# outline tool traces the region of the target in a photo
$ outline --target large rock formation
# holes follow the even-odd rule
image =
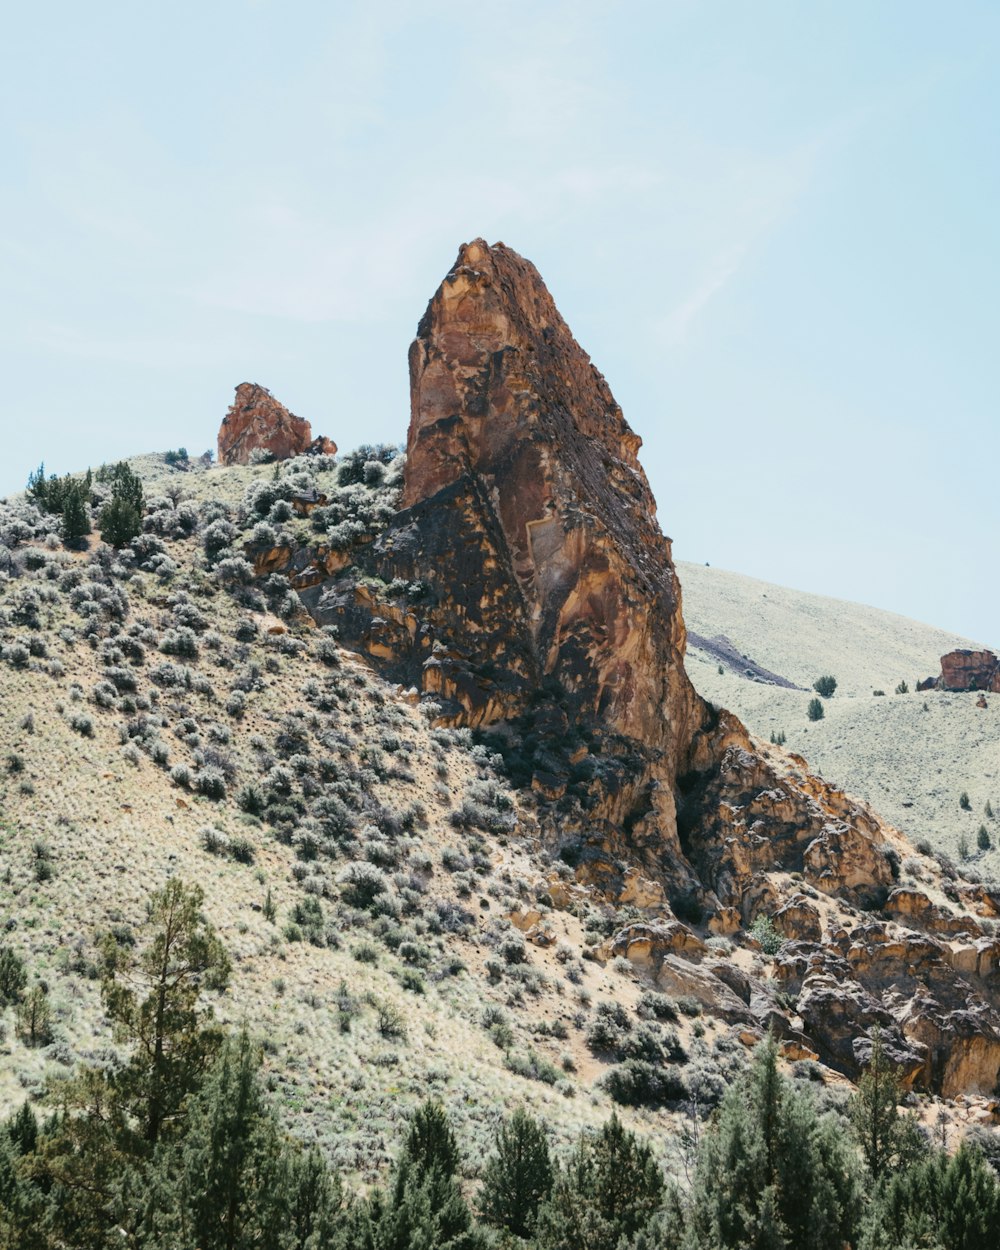
[[[966,649],[959,649],[941,656],[942,674],[932,683],[922,683],[920,688],[927,688],[932,684],[938,688],[950,691],[982,691],[1000,693],[1000,658],[990,650],[975,651]]]
[[[949,927],[939,908],[914,907],[901,894],[881,920],[869,919],[890,900],[907,844],[865,807],[809,774],[804,760],[754,743],[737,719],[701,700],[685,674],[680,588],[637,452],[641,442],[626,423],[604,379],[574,340],[534,267],[506,246],[468,243],[427,308],[410,351],[411,415],[403,506],[383,532],[340,554],[323,549],[287,566],[312,613],[394,679],[421,690],[442,722],[478,728],[503,755],[547,843],[575,868],[576,882],[609,899],[644,907],[652,926],[622,935],[619,946],[664,985],[719,1004],[722,1016],[774,1028],[800,1050],[808,1042],[830,1062],[855,1073],[867,1052],[866,1031],[878,1024],[917,1085],[992,1090],[1000,1073],[1000,1037],[995,961],[975,952],[956,960],[951,934],[972,947],[987,935],[975,917]],[[723,934],[742,931],[764,914],[794,941],[778,973],[802,1003],[797,1012],[756,981],[742,1001],[732,987],[732,964],[703,962],[704,944],[675,926],[684,919]]]
[[[253,450],[267,451],[275,460],[284,460],[306,452],[336,453],[337,447],[331,440],[321,437],[313,441],[310,422],[293,414],[265,388],[257,384],[244,382],[237,387],[234,401],[221,424],[218,436],[218,461],[222,465],[248,464]]]

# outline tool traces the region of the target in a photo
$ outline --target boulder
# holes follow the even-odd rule
[[[937,684],[939,688],[951,691],[983,691],[1000,693],[1000,658],[990,650],[977,651],[966,649],[957,649],[941,657],[942,672]]]

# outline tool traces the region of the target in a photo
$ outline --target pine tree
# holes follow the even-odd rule
[[[858,1084],[857,1091],[850,1103],[849,1113],[869,1174],[876,1183],[889,1173],[904,1165],[919,1149],[914,1122],[899,1115],[898,1105],[902,1097],[902,1084],[897,1070],[886,1055],[880,1030],[876,1026],[871,1035],[872,1050],[868,1065]]]
[[[144,497],[141,479],[134,473],[126,462],[119,462],[110,473],[112,492],[111,501],[101,510],[100,525],[102,540],[117,549],[124,547],[141,532]]]
[[[418,1107],[412,1118],[404,1145],[404,1151],[420,1175],[436,1167],[446,1176],[453,1176],[457,1169],[460,1157],[456,1140],[441,1102],[429,1098]]]
[[[557,1173],[549,1199],[540,1207],[537,1241],[544,1250],[573,1250],[581,1245],[593,1250],[615,1250],[622,1238],[632,1238],[646,1227],[661,1204],[665,1188],[664,1179],[649,1147],[626,1129],[615,1114],[594,1138],[583,1138],[565,1166]]]
[[[519,1237],[528,1238],[533,1232],[540,1204],[549,1195],[553,1180],[553,1172],[546,1135],[542,1127],[521,1106],[501,1125],[496,1138],[496,1153],[486,1166],[479,1202],[483,1218],[492,1225],[507,1229]]]
[[[852,1239],[858,1216],[859,1198],[854,1165],[836,1124],[818,1116],[810,1098],[792,1089],[777,1071],[777,1048],[772,1038],[757,1048],[749,1073],[726,1092],[715,1121],[700,1145],[689,1215],[688,1247],[692,1250],[788,1250],[806,1245],[812,1250],[838,1250]]]
[[[254,1246],[284,1246],[289,1220],[290,1160],[272,1112],[265,1106],[258,1076],[259,1055],[246,1030],[236,1039],[225,1044],[199,1092],[192,1098],[183,1137],[175,1143],[166,1143],[157,1153],[150,1190],[151,1198],[141,1225],[146,1244],[190,1246],[203,1250],[248,1250]]]
[[[221,1037],[211,1025],[211,1009],[199,1005],[203,990],[224,988],[228,980],[230,966],[224,947],[200,911],[204,892],[173,879],[151,897],[148,908],[146,941],[136,950],[119,946],[111,935],[102,942],[105,964],[102,981],[102,998],[120,1038],[134,1045],[133,1057],[116,1078],[119,1089],[140,1124],[140,1135],[150,1145],[155,1145],[165,1125],[181,1113],[185,1098],[197,1085],[218,1049]]]
[[[863,1250],[898,1250],[902,1247],[945,1247],[949,1250],[995,1250],[1000,1219],[1000,1183],[978,1150],[963,1144],[952,1158],[941,1150],[924,1151],[924,1156],[889,1178],[876,1195],[867,1229],[861,1244]]]
[[[91,533],[91,526],[89,512],[86,505],[83,484],[71,482],[65,493],[62,514],[62,522],[63,542],[68,548],[78,545],[82,539]]]

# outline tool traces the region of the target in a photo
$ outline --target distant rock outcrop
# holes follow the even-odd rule
[[[830,1063],[855,1074],[871,1047],[866,1034],[876,1024],[916,1085],[937,1090],[992,1092],[1000,1072],[1000,1025],[993,966],[986,956],[956,960],[945,915],[892,894],[908,844],[865,807],[809,773],[805,760],[754,743],[736,717],[701,700],[686,677],[680,587],[638,454],[639,444],[600,373],[575,341],[533,265],[503,245],[476,241],[466,245],[427,308],[410,351],[411,413],[403,508],[375,538],[320,561],[329,577],[316,586],[297,581],[309,610],[393,679],[422,691],[440,723],[475,728],[504,759],[546,844],[574,869],[576,883],[647,911],[651,924],[623,931],[617,945],[671,992],[689,993],[763,1032],[771,1027],[801,1051],[807,1041]],[[776,932],[790,939],[775,972],[798,1007],[755,981],[745,1001],[726,980],[732,964],[703,962],[703,943],[681,921],[732,934],[771,915]],[[970,916],[952,929],[976,951],[986,928]],[[893,993],[893,978],[914,988],[912,994]],[[871,920],[894,897],[894,910]]]
[[[1000,693],[1000,660],[994,652],[988,650],[976,651],[959,649],[941,657],[942,671],[938,683],[939,688],[951,691],[982,691]]]
[[[338,447],[331,440],[321,437],[313,440],[310,423],[292,413],[259,384],[244,382],[237,387],[234,401],[220,427],[218,438],[218,458],[220,465],[249,464],[252,451],[259,450],[269,453],[276,460],[283,460],[308,452],[335,454]]]

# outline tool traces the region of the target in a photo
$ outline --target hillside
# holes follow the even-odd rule
[[[985,815],[986,802],[1000,814],[1000,704],[977,709],[977,694],[931,690],[916,694],[916,682],[940,671],[940,655],[959,647],[978,648],[981,644],[878,609],[795,591],[718,569],[679,561],[689,639],[687,666],[695,686],[708,698],[736,712],[759,738],[785,733],[787,749],[799,753],[824,777],[867,801],[914,841],[925,839],[957,860],[963,836],[973,853],[973,866],[989,878],[1000,877],[1000,821]],[[812,723],[806,715],[814,680],[827,673],[837,677],[835,697],[824,701],[824,719]],[[802,689],[786,689],[748,675],[741,656]],[[722,634],[738,653],[736,661],[702,644]],[[986,824],[994,848],[982,855],[975,846],[980,825]],[[969,795],[970,810],[958,806],[963,791]],[[901,682],[908,684],[909,694],[894,693]]]
[[[182,998],[209,1003],[251,1065],[263,1053],[262,1149],[340,1229],[325,1242],[304,1228],[271,1241],[281,1249],[411,1246],[410,1231],[457,1213],[455,1250],[481,1250],[467,1207],[506,1111],[523,1105],[560,1162],[539,1246],[559,1250],[587,1239],[578,1201],[597,1202],[588,1151],[631,1151],[627,1181],[648,1180],[650,1206],[634,1226],[630,1198],[597,1244],[615,1250],[672,1203],[691,1231],[714,1200],[719,1140],[746,1138],[746,1098],[769,1087],[791,1134],[782,1150],[843,1187],[821,1245],[839,1248],[862,1224],[861,1137],[845,1148],[852,1088],[888,1073],[892,1123],[901,1102],[951,1146],[972,1126],[992,1148],[1000,1072],[1000,890],[985,878],[994,850],[957,865],[946,854],[950,775],[923,800],[939,816],[905,835],[884,811],[918,812],[904,781],[948,764],[931,728],[963,759],[977,827],[991,744],[968,730],[990,718],[960,696],[871,695],[868,683],[932,672],[948,637],[880,614],[674,563],[637,453],[640,443],[530,263],[502,244],[467,243],[428,306],[410,351],[412,410],[406,448],[364,446],[340,456],[260,385],[242,384],[218,439],[221,465],[174,450],[59,479],[33,475],[27,492],[0,505],[0,1116],[36,1105],[0,1135],[0,1234],[33,1228],[32,1202],[54,1223],[36,1246],[156,1244],[178,1208],[167,1177],[185,1176],[184,1207],[216,1219],[202,1161],[222,1159],[233,1135],[215,1131],[236,1054]],[[186,900],[193,971],[155,929],[170,898]],[[831,670],[841,683],[822,720],[804,723],[812,679]],[[233,964],[228,986],[199,963],[215,931]],[[787,1190],[782,1217],[807,1230],[813,1218]],[[686,1197],[663,1195],[664,1176],[686,1188],[693,1166],[703,1177]],[[292,1201],[272,1179],[270,1211],[276,1220]],[[137,1008],[133,989],[150,969],[156,991]],[[685,1247],[716,1250],[711,1224]],[[661,1224],[657,1246],[679,1250],[677,1236]],[[354,1217],[383,1231],[354,1237]],[[172,1070],[189,1082],[165,1095]],[[162,1020],[180,1021],[163,1048]]]
[[[370,1181],[386,1163],[400,1117],[431,1089],[441,1095],[472,1155],[512,1094],[543,1113],[564,1142],[604,1119],[613,1103],[598,1083],[611,1064],[595,1057],[585,1040],[593,1011],[604,1000],[636,1007],[643,987],[629,965],[580,958],[607,933],[611,914],[597,901],[554,912],[548,892],[570,869],[539,854],[529,817],[514,831],[515,798],[468,732],[434,728],[406,692],[386,683],[309,619],[283,582],[277,599],[208,571],[205,536],[236,503],[275,486],[274,466],[170,468],[160,454],[130,461],[145,482],[152,523],[140,557],[112,553],[93,536],[81,552],[47,539],[56,524],[23,502],[0,508],[0,538],[31,518],[39,528],[18,547],[16,577],[3,583],[3,665],[0,669],[0,814],[0,906],[14,946],[49,992],[56,1023],[53,1043],[40,1048],[23,1044],[9,1011],[0,1067],[0,1111],[113,1044],[99,1001],[95,938],[112,924],[138,930],[147,896],[173,874],[204,889],[206,910],[234,960],[233,986],[215,1006],[224,1021],[249,1020],[266,1041],[267,1065],[280,1107],[300,1136],[321,1143],[350,1173]],[[339,488],[333,461],[313,458],[281,465],[283,483],[303,472],[334,499],[392,508],[403,461],[389,449],[376,486]],[[725,1026],[681,1016],[676,1026],[705,1080],[717,1080],[744,1051]],[[344,880],[351,871],[366,879],[374,895]],[[285,519],[288,536],[309,532],[306,523]]]

